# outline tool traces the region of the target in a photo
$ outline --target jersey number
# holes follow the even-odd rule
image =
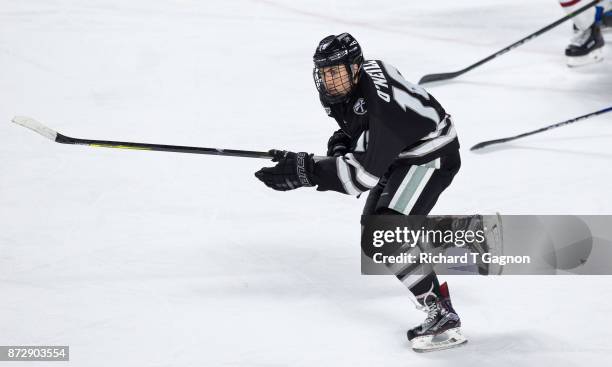
[[[421,115],[429,118],[437,122],[439,118],[437,114],[433,108],[424,106],[418,99],[403,89],[393,86],[392,91],[395,102],[405,111],[409,109]],[[424,88],[406,81],[395,67],[386,64],[384,65],[388,75],[396,82],[412,93],[419,95],[426,100],[430,99],[429,95]]]

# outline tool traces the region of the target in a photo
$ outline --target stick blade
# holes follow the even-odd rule
[[[480,149],[481,149],[489,145],[488,142],[481,142],[477,144],[476,144],[470,148],[470,151],[474,151]]]
[[[13,123],[17,124],[32,130],[45,137],[53,141],[55,141],[57,137],[58,133],[52,129],[47,127],[38,121],[32,118],[24,116],[15,116],[12,120]]]
[[[424,76],[419,80],[418,84],[421,84],[433,82],[448,80],[460,75],[462,73],[460,72],[450,72],[450,73],[428,74]]]
[[[507,142],[513,140],[515,140],[511,138],[501,138],[503,139],[498,139],[486,141],[481,142],[476,144],[470,148],[470,151],[473,151],[484,148],[491,145]]]

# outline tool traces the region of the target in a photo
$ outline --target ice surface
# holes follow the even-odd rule
[[[61,133],[77,137],[257,150],[280,148],[322,153],[335,124],[321,110],[311,78],[311,56],[318,41],[327,34],[349,31],[360,41],[368,58],[381,58],[398,67],[406,78],[416,81],[424,74],[458,70],[564,15],[552,0],[386,1],[309,1],[241,0],[231,1],[149,0],[47,1],[3,1],[0,13],[0,144],[0,344],[70,344],[72,366],[333,366],[600,365],[612,352],[608,301],[612,296],[612,282],[607,277],[447,277],[470,344],[464,348],[426,355],[411,353],[404,332],[425,317],[411,306],[405,288],[391,277],[359,276],[359,213],[365,200],[305,189],[287,193],[272,192],[259,183],[252,175],[266,160],[103,149],[55,144],[9,121],[16,114],[30,115]],[[467,149],[478,141],[516,134],[609,106],[612,99],[612,51],[601,65],[568,70],[562,53],[571,33],[569,23],[492,62],[453,81],[428,87],[453,116],[463,145],[463,168],[433,211],[450,214],[499,211],[505,214],[611,214],[612,113],[501,146],[493,152],[474,154]]]

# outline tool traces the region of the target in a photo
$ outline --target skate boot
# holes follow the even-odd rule
[[[489,254],[492,256],[498,256],[503,255],[503,235],[501,214],[497,213],[494,215],[486,215],[480,216],[482,219],[481,227],[484,232],[485,240],[483,243],[474,242],[467,247],[473,252],[480,253],[477,260],[478,270],[480,275],[501,275],[503,270],[503,266],[493,263],[485,263],[483,260],[483,254]]]
[[[493,215],[476,215],[463,217],[459,217],[453,221],[452,227],[454,231],[462,230],[475,232],[480,231],[484,232],[484,242],[468,242],[467,247],[471,253],[477,253],[476,263],[479,275],[499,275],[503,272],[503,267],[497,264],[491,263],[485,263],[483,260],[483,255],[488,254],[492,256],[499,256],[503,254],[503,242],[502,219],[500,213]]]
[[[603,50],[604,42],[599,25],[593,24],[589,29],[582,31],[575,29],[575,35],[570,44],[565,51],[568,66],[575,67],[589,64],[601,61],[603,60]]]
[[[601,27],[607,30],[612,30],[612,10],[602,14],[601,19]]]
[[[408,340],[412,343],[413,350],[417,352],[425,352],[434,351],[452,348],[465,344],[467,340],[462,334],[460,329],[461,322],[459,317],[453,308],[450,299],[447,283],[445,282],[440,287],[441,298],[431,297],[425,299],[428,315],[424,322],[420,325],[414,328],[410,329],[407,333]]]

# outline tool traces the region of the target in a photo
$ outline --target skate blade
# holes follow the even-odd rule
[[[468,340],[463,335],[460,328],[453,328],[439,335],[433,336],[426,336],[414,338],[412,341],[412,348],[415,352],[422,353],[437,351],[458,347],[467,343]]]
[[[600,62],[604,59],[603,52],[603,47],[594,50],[587,55],[578,57],[567,57],[567,65],[570,67],[578,67],[596,63]]]

